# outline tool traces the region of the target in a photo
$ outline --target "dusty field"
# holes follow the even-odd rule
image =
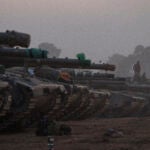
[[[55,150],[150,150],[150,118],[123,118],[119,119],[95,119],[83,121],[67,122],[67,124],[71,125],[72,129],[72,135],[70,136],[63,136],[59,137],[59,136],[55,137]],[[47,137],[36,137],[34,134],[33,129],[32,131],[28,131],[25,133],[14,134],[6,135],[0,135],[0,150],[48,150],[47,141]],[[113,128],[117,130],[119,130],[123,132],[123,136],[121,137],[115,138],[109,137],[104,139],[103,135],[108,128]]]

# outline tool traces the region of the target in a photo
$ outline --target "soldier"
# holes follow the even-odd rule
[[[48,117],[45,115],[41,115],[40,120],[39,120],[37,128],[36,135],[41,136],[47,136],[48,134]]]
[[[48,135],[50,136],[54,135],[58,135],[59,133],[59,125],[56,121],[52,120],[49,120],[48,123]]]
[[[57,135],[61,135],[59,136],[64,135],[70,135],[71,133],[71,127],[65,124],[61,124],[53,120],[50,120],[48,124],[48,135],[50,136]]]
[[[140,61],[137,61],[137,63],[133,65],[134,77],[134,81],[140,81],[140,77],[141,69]]]

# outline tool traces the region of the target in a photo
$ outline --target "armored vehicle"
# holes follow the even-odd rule
[[[72,76],[59,68],[84,69],[88,70],[95,69],[99,69],[109,71],[114,71],[116,66],[109,64],[95,64],[88,60],[82,55],[78,55],[78,59],[60,58],[48,58],[46,50],[32,48],[28,48],[30,41],[30,35],[13,31],[8,31],[5,33],[0,33],[0,84],[0,131],[11,129],[23,129],[31,125],[38,120],[42,116],[46,115],[53,120],[68,120],[85,119],[93,116],[104,117],[115,117],[135,116],[149,113],[148,105],[149,107],[149,95],[147,97],[139,92],[133,92],[139,88],[137,88],[127,85],[125,79],[114,79],[113,74],[107,74],[103,75],[99,81],[99,75],[95,74],[94,77],[79,75],[74,81]],[[88,82],[88,86],[96,86],[97,90],[92,90],[83,84]],[[94,83],[90,81],[94,79]],[[6,69],[4,72],[4,66]]]
[[[89,117],[97,113],[105,104],[106,99],[108,99],[109,95],[107,92],[97,92],[89,90],[86,86],[77,85],[72,82],[66,80],[66,74],[62,74],[59,70],[56,70],[56,68],[83,68],[94,69],[96,68],[109,70],[110,69],[114,69],[114,65],[104,64],[92,64],[90,60],[71,59],[65,58],[66,59],[58,58],[47,58],[47,51],[39,49],[32,48],[28,48],[30,41],[30,35],[13,31],[6,31],[6,33],[0,33],[0,64],[6,67],[5,74],[3,68],[0,77],[0,131],[9,130],[19,129],[24,128],[32,124],[38,120],[41,116],[46,115],[51,119],[58,120],[65,120],[84,119]],[[51,78],[46,78],[45,76],[41,76],[37,73],[46,65],[48,67]],[[61,77],[65,77],[63,81]],[[58,81],[57,75],[60,79]],[[25,48],[17,47],[21,46]]]

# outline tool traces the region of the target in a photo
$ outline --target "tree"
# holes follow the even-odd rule
[[[59,57],[61,52],[61,49],[58,49],[54,44],[48,43],[45,42],[45,43],[38,44],[40,45],[38,47],[41,49],[49,51],[48,52],[48,57]]]
[[[117,54],[114,54],[110,57],[109,58],[108,63],[114,63],[112,64],[118,65],[121,61],[125,59],[126,57],[120,54],[116,53]]]
[[[133,54],[135,55],[139,55],[142,54],[143,50],[144,52],[144,46],[143,45],[140,45],[136,46],[136,47]]]

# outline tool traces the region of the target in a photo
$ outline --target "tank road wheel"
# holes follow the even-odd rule
[[[69,119],[72,120],[78,120],[76,119],[80,116],[80,112],[83,111],[83,110],[86,105],[87,99],[88,99],[89,91],[86,89],[82,89],[81,92],[81,94],[79,98],[78,97],[78,101],[77,105],[78,105],[75,109],[71,110],[73,111],[69,113],[67,117],[68,119],[69,121]]]
[[[81,102],[81,95],[82,95],[81,91],[76,91],[78,92],[74,93],[68,97],[68,101],[66,105],[64,107],[64,111],[63,109],[64,114],[61,119],[62,120],[64,121],[69,120],[70,116],[70,114],[76,110],[79,106]],[[73,120],[72,118],[71,120]]]

